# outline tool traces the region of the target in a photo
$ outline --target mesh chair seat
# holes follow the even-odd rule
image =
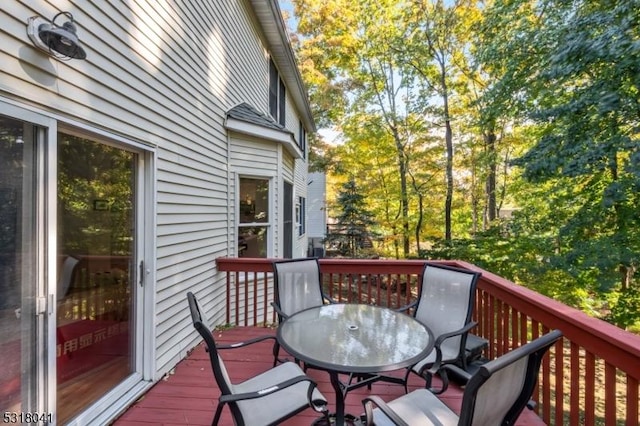
[[[470,379],[465,388],[459,417],[427,389],[419,389],[387,403],[375,395],[364,399],[366,425],[397,425],[401,426],[444,425],[479,426],[513,425],[529,402],[535,388],[542,359],[549,348],[563,336],[559,330],[554,330],[481,366]]]
[[[305,309],[320,306],[326,303],[335,303],[330,297],[323,292],[319,263],[317,258],[297,258],[273,262],[274,286],[274,295],[275,301],[271,303],[276,312],[280,323],[290,316]],[[274,366],[280,361],[278,357],[280,346],[276,341],[273,348],[274,360]],[[305,370],[309,367],[306,363]]]
[[[434,350],[426,357],[407,370],[404,380],[405,390],[407,390],[408,375],[412,372],[426,379],[426,387],[431,388],[431,379],[434,374],[439,374],[443,384],[440,390],[430,389],[437,393],[443,393],[448,385],[447,373],[441,367],[448,364],[458,364],[466,366],[466,339],[469,332],[475,325],[472,318],[477,282],[481,273],[454,267],[426,262],[421,276],[422,282],[417,301],[399,310],[413,309],[413,315],[416,319],[429,327],[436,338]]]
[[[458,416],[432,393],[426,389],[418,389],[386,404],[404,421],[411,426],[454,426],[458,425]],[[395,426],[396,424],[378,408],[373,410],[373,421],[376,426]]]
[[[225,405],[229,406],[235,426],[266,426],[275,425],[301,411],[310,407],[327,416],[327,400],[318,390],[315,382],[304,374],[303,370],[295,363],[287,362],[239,383],[232,383],[223,360],[219,354],[219,350],[230,350],[269,340],[275,340],[274,336],[263,336],[230,345],[217,345],[210,327],[193,293],[188,291],[187,298],[194,327],[204,339],[206,345],[215,379],[221,393],[212,424],[217,425]]]
[[[433,365],[436,360],[436,353],[437,353],[434,349],[428,356],[420,361],[416,364],[411,367],[411,370],[417,374],[422,374],[426,367]],[[449,346],[442,346],[442,358],[443,362],[452,362],[458,359],[459,352],[457,348]]]
[[[296,413],[300,407],[308,406],[307,391],[309,382],[300,382],[278,392],[259,398],[240,401],[237,404],[247,425],[271,424],[285,416]],[[301,368],[293,362],[286,362],[243,382],[233,385],[234,393],[246,393],[255,392],[269,387],[276,383],[280,383],[304,374]],[[317,405],[326,405],[328,400],[315,388],[312,395],[312,401]]]

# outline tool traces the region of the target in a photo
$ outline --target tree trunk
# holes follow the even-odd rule
[[[486,181],[486,188],[487,210],[485,229],[496,219],[497,215],[496,179],[497,168],[496,159],[496,135],[493,129],[489,129],[484,135],[485,151],[488,161],[488,171]]]
[[[392,128],[393,136],[395,141],[397,153],[397,158],[400,177],[401,193],[401,201],[400,205],[401,211],[402,231],[403,241],[403,251],[404,259],[408,257],[410,251],[409,232],[410,234],[408,219],[409,215],[407,177],[407,158],[400,137],[396,128]]]
[[[450,118],[448,99],[448,90],[446,80],[446,72],[444,64],[441,63],[441,84],[442,92],[445,123],[446,162],[446,189],[445,212],[445,241],[451,241],[452,237],[452,225],[451,221],[453,192],[453,149],[452,132]]]

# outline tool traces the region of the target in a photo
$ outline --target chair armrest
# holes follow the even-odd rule
[[[470,322],[465,326],[458,330],[440,335],[436,340],[434,344],[434,350],[436,350],[436,358],[432,366],[428,371],[431,372],[436,372],[441,367],[442,361],[442,352],[440,347],[445,340],[449,338],[464,334],[470,330],[478,324],[475,322]]]
[[[242,347],[257,343],[268,340],[276,340],[276,336],[262,336],[244,341],[231,344],[224,344],[216,345],[216,349],[233,349]]]
[[[406,422],[394,411],[379,397],[375,395],[367,397],[362,401],[364,407],[366,420],[366,425],[370,426],[374,425],[373,418],[373,405],[375,404],[395,425],[400,426],[408,426],[410,425]]]
[[[441,367],[442,370],[446,370],[452,373],[457,376],[461,379],[466,383],[470,380],[472,376],[469,372],[454,364],[447,364]]]
[[[408,310],[417,306],[418,302],[417,300],[410,303],[399,308],[392,309],[395,311],[398,312],[403,312]]]
[[[259,398],[269,395],[287,388],[298,383],[305,381],[309,382],[309,387],[307,393],[307,397],[311,406],[317,411],[324,411],[324,409],[317,407],[321,405],[326,407],[326,403],[323,401],[312,400],[312,396],[313,392],[317,385],[316,382],[309,377],[303,374],[291,378],[258,391],[227,395],[221,395],[219,399],[220,403],[226,403]]]
[[[288,318],[289,316],[282,311],[279,305],[278,306],[275,302],[271,302],[271,305],[274,309],[278,315],[278,316],[282,318],[283,320]]]
[[[337,301],[332,298],[327,294],[323,292],[322,294],[322,298],[330,304],[334,304],[338,303]]]
[[[466,333],[478,324],[475,322],[471,322],[460,329],[452,332],[443,334],[437,337],[434,347],[436,353],[436,358],[432,365],[427,368],[425,368],[420,371],[420,375],[423,375],[425,371],[430,378],[438,373],[442,381],[442,386],[440,390],[430,387],[430,379],[428,382],[428,387],[431,392],[437,395],[441,394],[448,388],[449,382],[446,369],[442,368],[448,364],[443,365],[441,345],[446,339]]]
[[[435,346],[438,347],[442,344],[443,341],[449,338],[464,334],[468,332],[476,326],[477,322],[472,321],[463,327],[457,330],[439,335],[435,342]]]

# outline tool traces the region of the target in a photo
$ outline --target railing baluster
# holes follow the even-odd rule
[[[542,333],[558,328],[565,333],[566,346],[558,345],[545,357],[534,399],[540,402],[538,412],[545,422],[551,424],[583,424],[588,426],[600,423],[638,426],[638,383],[640,379],[640,341],[633,335],[538,294],[464,262],[451,261],[446,263],[479,271],[483,274],[479,282],[474,317],[479,324],[472,332],[488,339],[490,343],[486,356],[492,359],[537,337]],[[380,260],[320,259],[324,287],[331,297],[342,302],[374,303],[390,307],[398,307],[415,300],[421,286],[420,275],[424,262],[415,260]],[[228,324],[245,325],[252,319],[254,324],[259,323],[259,306],[263,309],[262,322],[266,323],[270,313],[273,323],[277,319],[269,303],[273,297],[272,282],[269,278],[272,268],[270,259],[240,259],[225,258],[217,260],[219,271],[226,272],[226,289],[225,318]],[[64,316],[74,318],[88,318],[100,315],[91,302],[98,297],[87,285],[85,298],[74,299]],[[250,274],[253,273],[253,291],[249,291]],[[263,303],[256,302],[256,297],[264,297]],[[86,282],[95,278],[87,276]],[[626,396],[616,394],[626,391]],[[90,271],[81,271],[86,276]]]
[[[639,381],[628,375],[626,375],[626,382],[627,380],[626,389],[626,412],[627,426],[638,426],[639,422]]]
[[[570,395],[570,416],[572,425],[578,425],[580,416],[579,403],[580,405],[580,349],[578,345],[571,341],[570,346],[570,372],[569,370],[571,387],[572,391]]]
[[[554,365],[555,363],[555,395],[554,399],[555,403],[555,425],[562,425],[566,424],[563,418],[564,414],[564,368],[565,364],[564,359],[564,353],[563,338],[560,341],[556,342],[553,354],[555,360]],[[543,333],[550,332],[545,326]]]
[[[604,389],[605,395],[605,423],[608,425],[614,425],[616,422],[616,368],[609,363],[605,361],[604,365],[605,371],[604,375],[605,379]]]
[[[595,426],[595,398],[596,362],[594,354],[588,351],[585,351],[585,373],[584,377],[585,383],[585,398],[584,405],[585,409],[584,424],[586,426]]]
[[[230,324],[231,299],[230,297],[231,293],[231,271],[227,271],[226,274],[226,290],[227,294],[225,306],[226,306],[225,321],[226,324]]]

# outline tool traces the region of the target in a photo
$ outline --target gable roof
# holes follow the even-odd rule
[[[302,79],[294,52],[292,48],[287,29],[277,0],[249,0],[264,33],[267,41],[271,56],[277,67],[299,112],[302,121],[309,132],[315,132],[316,128],[309,103],[307,90]]]

